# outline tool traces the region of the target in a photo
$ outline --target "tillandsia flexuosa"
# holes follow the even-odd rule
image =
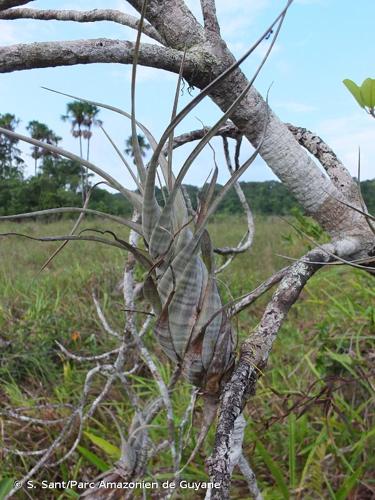
[[[263,138],[249,159],[235,171],[218,195],[214,196],[218,170],[215,164],[211,179],[207,184],[197,213],[191,217],[182,189],[183,179],[196,158],[247,93],[272,49],[285,15],[285,10],[252,47],[234,64],[227,69],[198,94],[190,103],[177,113],[178,98],[184,67],[182,59],[171,121],[158,143],[146,127],[135,119],[135,88],[138,52],[143,18],[142,14],[135,48],[132,78],[132,110],[130,114],[112,106],[69,95],[63,94],[119,113],[131,120],[133,149],[137,176],[122,157],[137,186],[137,192],[127,189],[105,171],[67,151],[8,130],[0,128],[0,132],[76,161],[102,177],[112,187],[116,189],[127,198],[141,215],[140,223],[119,218],[115,219],[140,234],[145,244],[145,249],[136,248],[108,231],[103,231],[103,236],[111,234],[115,240],[86,234],[58,236],[38,239],[51,241],[88,240],[112,245],[132,252],[138,261],[147,271],[143,289],[145,297],[152,305],[156,316],[154,334],[161,347],[170,360],[180,366],[184,375],[193,384],[201,388],[205,394],[217,398],[221,383],[230,372],[234,363],[235,335],[221,300],[215,277],[215,267],[212,244],[207,229],[207,222],[225,195],[254,160],[262,144]],[[266,55],[249,83],[224,114],[199,142],[183,164],[177,176],[173,175],[173,137],[175,128],[195,106],[243,62],[256,48],[278,22],[278,27]],[[152,148],[153,154],[149,164],[145,167],[140,150],[137,133],[138,128],[144,133]],[[63,211],[79,211],[83,214],[94,212],[85,206],[81,208],[52,209],[36,213],[2,217],[0,219],[13,219]],[[156,199],[156,183],[159,168],[165,181],[162,190],[165,195],[165,202],[161,206]],[[267,106],[265,106],[264,131],[267,125]],[[96,210],[94,215],[112,217]],[[119,154],[119,151],[106,133]]]

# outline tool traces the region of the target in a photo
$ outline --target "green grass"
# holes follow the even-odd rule
[[[267,500],[289,499],[317,499],[371,498],[375,490],[374,379],[373,375],[375,315],[373,278],[360,270],[338,266],[324,269],[311,279],[281,330],[264,376],[259,381],[257,394],[246,407],[245,413],[249,423],[246,429],[245,450]],[[119,250],[92,243],[71,242],[42,274],[38,275],[39,269],[58,244],[39,242],[11,237],[0,240],[0,343],[0,398],[5,405],[30,407],[30,415],[57,418],[69,410],[42,409],[39,413],[31,408],[38,403],[75,403],[78,399],[86,372],[92,364],[67,361],[56,347],[56,340],[72,351],[85,355],[99,353],[115,347],[115,342],[104,333],[95,313],[91,293],[96,290],[104,310],[114,329],[121,331],[123,322],[122,298],[117,286],[121,278],[125,255]],[[306,243],[292,234],[291,228],[279,218],[257,218],[255,242],[250,252],[236,258],[229,269],[220,275],[220,287],[225,301],[245,293],[288,262],[276,253],[296,257],[306,251]],[[87,425],[79,449],[66,463],[54,469],[49,466],[36,476],[35,481],[92,478],[113,464],[120,442],[110,417],[100,408]],[[0,416],[0,435],[8,448],[16,447],[29,451],[47,446],[59,430],[59,425],[46,428],[25,425]],[[243,235],[245,226],[239,218],[218,218],[209,226],[215,245],[236,243]],[[1,225],[1,231],[14,230],[32,235],[63,234],[69,231],[73,222],[66,220],[47,224],[33,222]],[[132,417],[132,410],[121,387],[115,384],[104,404],[115,412],[121,425],[126,429]],[[0,457],[0,477],[20,477],[36,462],[34,457],[17,457],[3,453]],[[234,321],[241,339],[247,336],[260,318],[270,292]],[[184,477],[189,480],[206,480],[204,456],[210,452],[214,435],[210,432],[203,451],[185,471]],[[145,368],[131,378],[134,389],[140,397],[146,399],[158,393]],[[150,477],[170,478],[166,472],[171,464],[170,452],[166,450],[153,460],[148,471]],[[186,383],[180,383],[173,396],[178,425],[189,398],[189,389]],[[149,435],[159,441],[168,435],[163,412],[154,421]],[[233,498],[249,499],[243,477],[235,470]],[[171,369],[157,347],[155,358],[166,378]],[[183,457],[187,459],[197,437],[197,430],[193,429]],[[199,401],[194,419],[198,429],[203,409]],[[99,377],[93,387],[93,395],[99,391],[103,381]],[[120,225],[111,228],[124,238],[127,234]],[[89,221],[85,227],[101,227],[101,222]],[[62,493],[49,491],[50,498],[58,498]],[[152,336],[148,333],[147,344],[153,346]],[[59,498],[74,498],[67,492]],[[0,491],[8,485],[0,482]],[[189,491],[186,498],[194,498]]]

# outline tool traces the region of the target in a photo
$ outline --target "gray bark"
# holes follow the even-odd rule
[[[128,41],[100,38],[102,39],[81,40],[54,42],[45,42],[26,44],[19,44],[7,47],[0,47],[0,73],[29,69],[95,63],[114,63],[131,64],[133,60],[134,43]],[[180,51],[152,44],[141,44],[139,56],[139,62],[143,65],[175,72],[179,70],[183,55]],[[186,72],[191,73],[195,70],[197,61],[192,57],[186,60]]]
[[[131,28],[137,30],[139,29],[139,18],[113,9],[96,9],[88,11],[64,10],[46,10],[23,8],[17,8],[15,9],[8,9],[0,12],[0,19],[5,20],[27,19],[40,20],[48,20],[71,21],[82,23],[105,21],[114,22]],[[146,22],[142,27],[142,32],[157,41],[163,44],[163,39],[153,27]]]
[[[0,11],[15,7],[29,3],[34,0],[0,0]]]
[[[294,195],[308,214],[312,215],[331,236],[332,243],[323,248],[316,249],[266,283],[236,306],[234,312],[240,310],[276,282],[280,283],[259,324],[241,348],[240,360],[230,380],[222,392],[220,414],[214,449],[209,464],[211,480],[221,483],[221,488],[212,492],[212,499],[229,499],[231,472],[230,455],[232,438],[236,420],[241,413],[248,397],[254,392],[259,371],[265,367],[275,339],[283,321],[309,278],[334,255],[348,259],[362,258],[372,254],[374,243],[374,237],[363,215],[340,201],[349,202],[361,209],[354,181],[331,151],[325,150],[318,137],[300,129],[289,128],[269,108],[264,100],[254,87],[249,90],[239,106],[232,112],[230,119],[237,128],[255,147],[261,142],[260,154],[272,170]],[[138,63],[179,73],[183,50],[187,49],[183,75],[189,84],[202,89],[232,65],[236,61],[220,35],[213,0],[201,0],[205,27],[201,26],[182,0],[148,0],[145,18],[165,43],[166,47],[142,44]],[[132,63],[134,45],[124,40],[92,40],[27,44],[0,48],[0,73],[32,68],[93,63]],[[248,79],[239,68],[210,90],[209,97],[225,112],[248,85]],[[314,153],[325,169],[323,173],[304,148]],[[144,0],[128,0],[140,12]],[[5,4],[20,5],[27,2],[0,1],[0,11]],[[264,139],[263,135],[266,116],[267,124]]]
[[[313,160],[299,145],[284,123],[270,110],[266,134],[259,153],[272,170],[286,185],[303,207],[310,214],[337,240],[351,233],[352,236],[368,240],[370,231],[363,216],[338,201],[343,195],[327,176],[323,174]],[[140,64],[178,72],[182,56],[180,50],[185,47],[188,49],[184,75],[190,84],[202,88],[220,74],[234,62],[234,58],[221,38],[207,37],[204,29],[194,17],[182,0],[150,0],[147,5],[146,18],[166,42],[169,48],[143,44],[140,53]],[[132,63],[133,45],[129,42],[103,39],[65,42],[40,43],[14,46],[0,49],[0,72],[43,67],[101,62]],[[253,145],[257,145],[263,132],[266,104],[256,89],[252,88],[230,117],[232,121]],[[224,112],[249,82],[239,68],[210,92],[211,97]],[[140,9],[142,2],[138,0],[129,0],[134,7]]]
[[[240,360],[230,380],[226,385],[221,396],[221,406],[213,453],[208,462],[211,480],[220,483],[221,487],[212,491],[212,500],[224,500],[229,499],[229,492],[231,476],[231,465],[230,460],[231,442],[236,420],[240,417],[245,403],[248,397],[255,392],[255,387],[258,375],[265,367],[274,341],[281,326],[289,310],[296,301],[301,291],[310,277],[321,267],[316,264],[312,264],[308,262],[326,262],[331,259],[323,250],[314,250],[304,257],[304,261],[299,261],[292,265],[281,281],[276,291],[268,305],[259,324],[248,339],[242,344]]]

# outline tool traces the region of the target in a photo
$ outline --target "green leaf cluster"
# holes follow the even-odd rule
[[[368,78],[363,81],[360,87],[353,81],[349,79],[342,80],[346,87],[353,96],[359,105],[369,113],[373,116],[375,116],[375,111],[374,113],[375,105],[375,79]]]

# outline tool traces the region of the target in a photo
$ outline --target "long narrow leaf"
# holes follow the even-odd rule
[[[141,225],[134,222],[130,220],[125,219],[121,217],[110,214],[92,209],[77,207],[58,207],[60,208],[49,209],[12,215],[0,216],[0,220],[15,220],[27,218],[32,218],[41,216],[57,214],[62,213],[84,213],[90,215],[94,215],[100,217],[105,218],[118,223],[124,225],[142,235],[142,229]]]
[[[288,487],[284,479],[284,474],[279,466],[273,459],[270,454],[258,439],[256,443],[256,447],[264,462],[268,468],[271,473],[274,480],[278,486],[281,494],[285,500],[289,500],[290,497]]]
[[[130,166],[123,155],[120,150],[110,136],[102,125],[100,125],[101,130],[102,130],[106,137],[109,141],[124,164],[140,192],[144,191],[143,190],[142,186],[138,180]]]

